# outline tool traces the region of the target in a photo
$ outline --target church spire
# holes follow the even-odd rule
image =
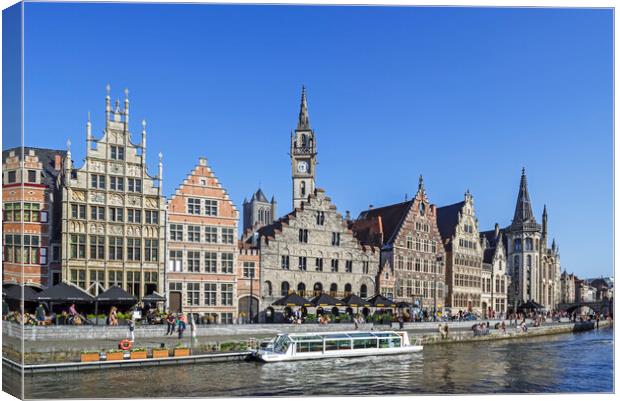
[[[546,241],[547,236],[548,220],[548,216],[546,207],[546,203],[544,206],[542,218],[542,233],[543,241],[545,241]],[[546,246],[546,242],[545,242],[545,246]]]
[[[301,101],[299,116],[297,130],[310,130],[310,124],[309,120],[307,103],[305,86],[302,86]]]
[[[536,223],[535,218],[532,212],[530,199],[527,187],[527,181],[525,172],[525,168],[523,168],[521,178],[519,191],[512,225],[522,224],[527,222],[531,222]]]

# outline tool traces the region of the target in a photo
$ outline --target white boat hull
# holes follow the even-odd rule
[[[270,352],[263,352],[259,351],[256,355],[258,359],[264,362],[273,362],[296,361],[316,359],[337,358],[373,356],[392,355],[419,352],[423,350],[423,346],[419,345],[410,345],[394,348],[374,348],[360,349],[318,352],[305,352],[301,354],[297,354],[289,355]]]

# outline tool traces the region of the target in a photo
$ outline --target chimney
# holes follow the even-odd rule
[[[351,220],[350,211],[347,210],[345,214],[345,219],[346,221],[350,221]]]
[[[62,158],[60,154],[55,154],[54,159],[54,167],[55,171],[60,171],[62,167]]]
[[[497,237],[499,234],[499,224],[497,223],[495,223],[495,236]]]

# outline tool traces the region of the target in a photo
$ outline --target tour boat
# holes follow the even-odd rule
[[[255,357],[262,361],[267,362],[292,361],[313,359],[400,354],[416,352],[423,350],[418,339],[414,345],[410,343],[408,333],[399,331],[382,331],[362,332],[354,331],[352,332],[295,333],[277,335],[273,340],[263,344],[255,354]]]

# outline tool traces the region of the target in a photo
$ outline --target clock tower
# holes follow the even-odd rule
[[[293,203],[293,208],[297,208],[301,207],[302,201],[306,201],[309,194],[313,193],[315,189],[315,171],[317,162],[316,159],[316,142],[314,132],[310,126],[307,105],[305,87],[302,87],[301,102],[297,127],[291,135],[291,145],[290,154],[292,165]]]

